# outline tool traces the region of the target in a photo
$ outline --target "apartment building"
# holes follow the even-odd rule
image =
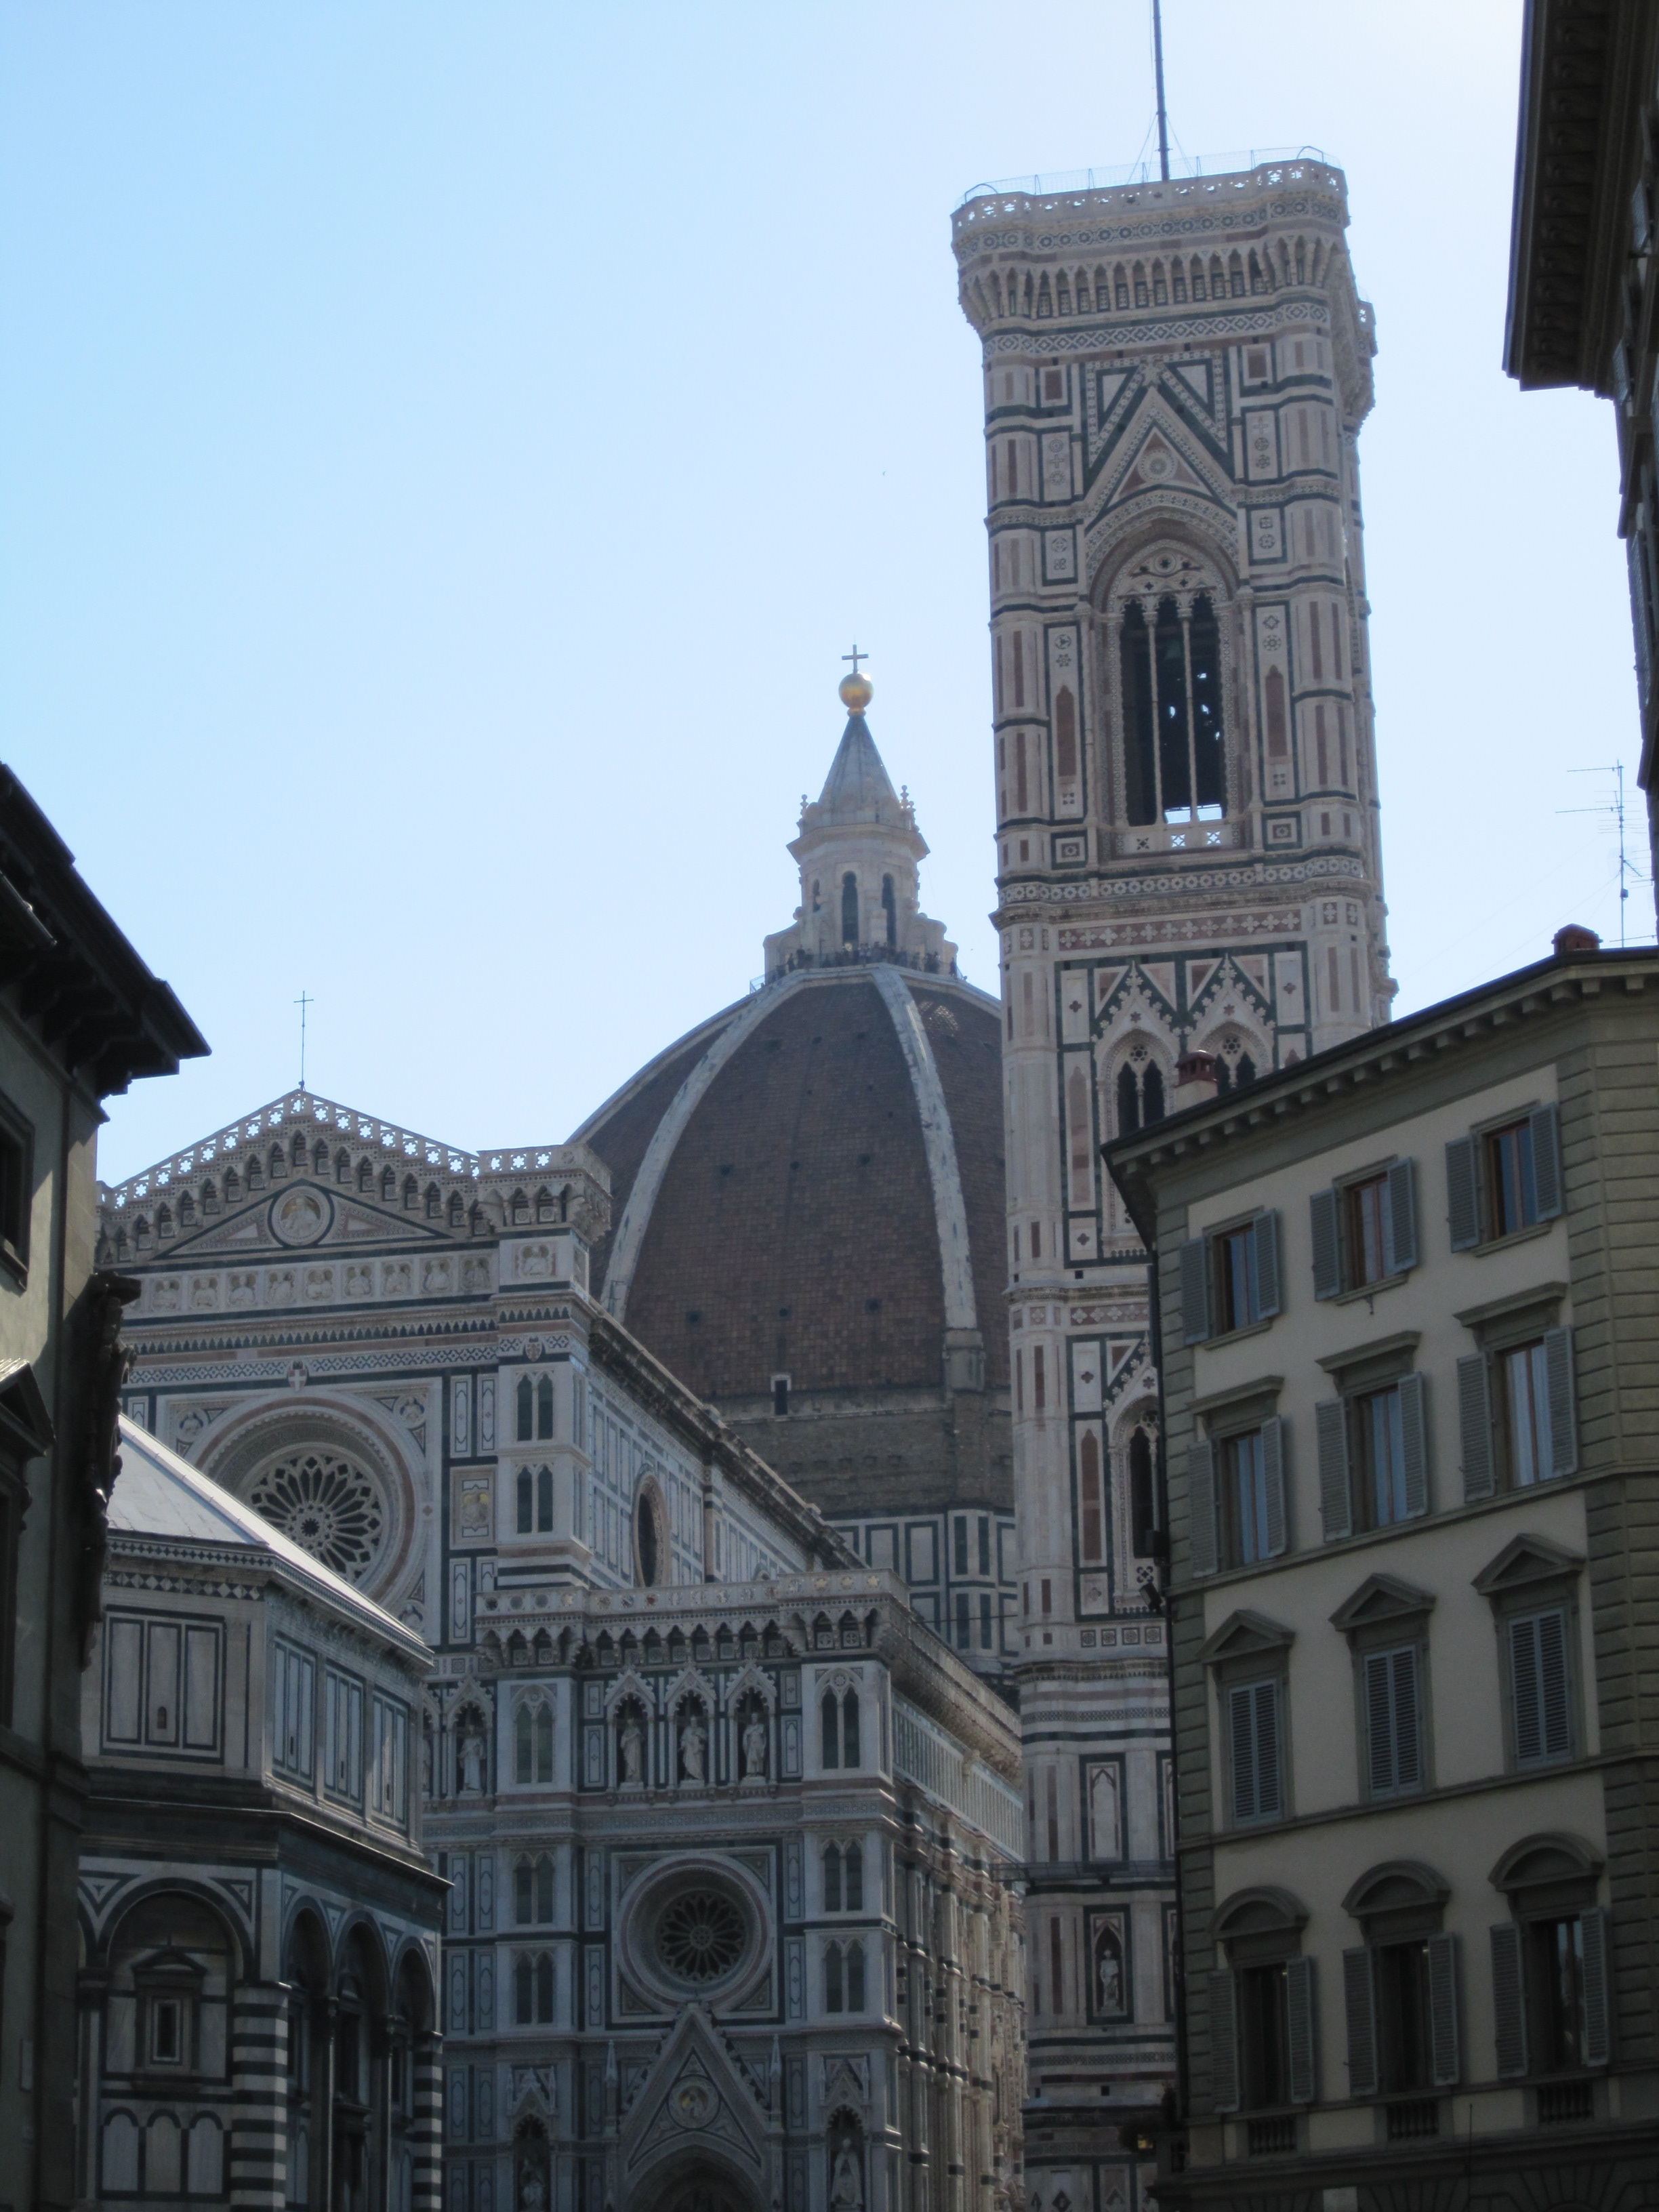
[[[1222,1096],[1203,1054],[1187,1060],[1170,1119],[1108,1148],[1108,1164],[1155,1259],[1162,1340],[1184,2039],[1182,2125],[1163,2146],[1159,2202],[1170,2208],[1236,2203],[1352,2212],[1362,2188],[1466,2189],[1468,2199],[1600,2208],[1659,2203],[1659,2057],[1653,1833],[1659,1808],[1659,955],[1600,951],[1589,932],[1563,931],[1553,957]]]

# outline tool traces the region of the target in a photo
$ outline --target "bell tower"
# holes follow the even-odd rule
[[[1034,2204],[1048,2212],[1077,2159],[1105,2157],[1125,2109],[1153,2106],[1173,2070],[1174,1835],[1165,1632],[1158,1607],[1157,1389],[1146,1328],[1146,1258],[1099,1158],[1111,1138],[1385,1021],[1389,1009],[1356,441],[1372,400],[1373,322],[1348,264],[1345,179],[1321,160],[1297,160],[1235,173],[1097,187],[1092,177],[970,193],[952,219],[962,307],[982,343],[1007,1171],[1007,1232],[1020,1607],[1016,1643],[1027,1786],[1030,2094],[1054,2125],[1039,2149],[1028,2126]]]

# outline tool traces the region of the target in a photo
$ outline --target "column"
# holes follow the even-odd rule
[[[228,2179],[232,2206],[280,2211],[287,2195],[287,2122],[288,1992],[281,1984],[244,1984],[237,1992],[234,2006],[231,2057],[234,2100]]]

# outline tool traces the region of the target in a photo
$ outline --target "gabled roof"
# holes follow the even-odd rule
[[[422,1639],[224,1488],[124,1416],[119,1422],[120,1471],[110,1499],[108,1521],[114,1549],[121,1549],[120,1539],[158,1538],[170,1544],[198,1544],[216,1552],[243,1550],[304,1594],[351,1618],[356,1626],[398,1649],[402,1656],[430,1664],[431,1655]]]
[[[901,805],[862,713],[850,714],[817,803],[830,821],[848,822],[896,818]]]

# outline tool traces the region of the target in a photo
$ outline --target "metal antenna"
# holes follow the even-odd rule
[[[294,1003],[299,1006],[301,1017],[301,1024],[299,1090],[304,1091],[306,1085],[305,1066],[307,1034],[307,1012],[308,1006],[316,1002],[302,989],[301,994]]]
[[[1157,114],[1161,179],[1167,182],[1170,177],[1167,112],[1165,96],[1161,19],[1161,0],[1152,0]]]
[[[1613,816],[1617,825],[1619,849],[1620,948],[1626,950],[1630,880],[1646,881],[1626,857],[1625,773],[1622,761],[1607,766],[1586,768],[1567,771],[1577,774],[1608,774],[1615,778],[1614,796],[1611,803],[1589,808],[1559,810],[1561,813],[1594,813]]]

